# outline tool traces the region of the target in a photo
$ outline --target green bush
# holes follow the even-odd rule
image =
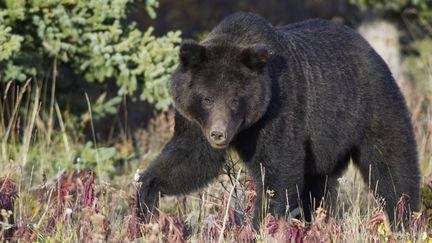
[[[0,82],[7,82],[11,80],[22,81],[32,77],[38,79],[49,76],[52,72],[52,64],[56,63],[69,66],[77,76],[95,84],[102,83],[114,78],[119,88],[118,95],[139,95],[141,99],[153,104],[160,110],[167,110],[171,102],[168,91],[168,81],[177,63],[177,46],[180,41],[180,32],[170,32],[161,37],[154,37],[153,28],[149,27],[145,32],[141,32],[134,23],[126,24],[127,13],[137,1],[131,0],[35,0],[31,1],[19,0],[0,0]],[[159,3],[155,0],[145,0],[146,8],[150,17],[155,17],[154,9]]]
[[[426,14],[426,12],[430,12],[430,1],[428,0],[349,0],[349,3],[350,2],[357,5],[362,8],[371,7],[375,8],[376,9],[391,10],[399,12],[400,11],[405,8],[410,7],[415,8]]]

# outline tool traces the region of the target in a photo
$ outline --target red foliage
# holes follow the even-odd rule
[[[373,241],[374,235],[375,237],[378,233],[378,232],[380,225],[385,223],[385,214],[383,210],[381,208],[380,210],[374,213],[366,223],[366,228],[370,231],[369,236],[369,240],[372,241]]]
[[[179,243],[180,242],[185,242],[187,236],[186,233],[186,226],[185,222],[181,218],[163,213],[163,212],[159,211],[159,217],[158,222],[160,226],[161,231],[166,238],[167,242]]]
[[[409,196],[406,194],[402,194],[397,204],[397,216],[399,219],[403,219],[407,217],[407,207],[409,199]]]
[[[297,243],[304,242],[306,236],[309,230],[304,224],[304,223],[299,220],[295,219],[291,219],[289,224],[283,220],[279,220],[270,214],[268,214],[264,220],[265,222],[265,228],[266,234],[278,242],[288,242]]]
[[[20,241],[21,242],[34,242],[36,237],[32,229],[32,225],[31,221],[30,216],[23,214],[22,218],[17,222],[17,228],[14,234],[11,242],[16,242]]]
[[[268,235],[275,237],[278,232],[279,228],[279,225],[280,221],[276,219],[273,215],[269,214],[265,217],[265,229]]]
[[[13,201],[18,195],[16,189],[16,183],[12,180],[8,178],[0,178],[0,209],[11,210],[13,210]]]
[[[373,231],[373,232],[377,231],[378,228],[380,224],[384,223],[385,219],[385,216],[383,210],[378,210],[380,211],[375,212],[370,218],[367,222],[366,225],[368,229]]]
[[[282,237],[283,242],[299,243],[303,242],[303,238],[304,238],[308,230],[306,226],[300,221],[296,219],[292,219],[290,224],[289,225],[285,235]]]
[[[169,215],[161,211],[156,208],[154,213],[147,224],[141,221],[136,214],[136,205],[137,201],[135,196],[130,197],[129,208],[133,213],[126,219],[128,236],[129,240],[133,241],[140,237],[144,237],[146,241],[152,242],[158,238],[153,238],[154,234],[162,234],[165,242],[175,242],[173,243],[185,242],[188,236],[188,228],[186,224],[184,219],[179,215],[177,216]],[[154,227],[151,227],[155,223],[159,225],[159,229],[154,233]]]
[[[218,211],[218,218],[221,222],[221,226],[223,224],[223,220],[225,216],[225,213],[227,209],[228,206],[229,208],[228,202],[228,201],[223,194],[220,199],[220,203],[222,206]],[[235,225],[235,215],[234,210],[230,207],[229,209],[228,207],[228,215],[227,220],[225,223],[225,230],[229,230],[228,231]]]
[[[340,237],[342,233],[342,229],[336,222],[333,218],[327,217],[327,211],[320,207],[315,210],[314,214],[314,218],[305,238],[304,237],[304,242],[330,242],[339,241],[337,237]]]
[[[84,179],[83,184],[84,182],[84,192],[83,196],[84,202],[83,208],[92,207],[94,202],[94,191],[93,187],[94,181],[94,176],[92,172],[91,172],[87,179]]]
[[[220,230],[222,229],[222,220],[209,220],[209,222],[205,223],[204,227],[203,228],[203,238],[204,242],[213,242],[217,241],[220,234]]]
[[[128,235],[128,239],[131,241],[133,241],[139,237],[140,233],[140,221],[137,216],[133,215],[129,215],[131,216],[128,216],[127,221],[128,228],[127,229]]]
[[[7,220],[9,225],[14,225],[14,200],[18,195],[17,191],[16,190],[16,183],[12,180],[8,178],[0,178],[0,210],[4,209],[7,212],[11,213],[7,219],[2,219],[4,218],[0,216],[0,221],[4,222],[4,220]],[[13,236],[15,228],[16,227],[13,227],[9,229],[4,231],[4,235],[0,237],[0,239],[4,237],[5,239],[9,239]],[[0,224],[0,232],[2,227]]]
[[[126,220],[128,227],[127,229],[128,235],[129,240],[132,241],[139,237],[140,235],[140,230],[141,222],[136,213],[137,203],[136,196],[135,194],[129,198],[129,210],[131,211],[131,215],[127,216]]]
[[[412,231],[412,232],[416,233],[420,232],[419,231],[423,224],[424,225],[426,220],[425,219],[423,212],[414,212],[411,219],[410,223],[410,227]]]
[[[237,234],[237,242],[244,243],[255,242],[255,234],[256,234],[251,223],[245,223],[238,229]]]
[[[247,201],[245,210],[244,211],[245,214],[249,214],[252,210],[253,209],[256,196],[255,189],[255,185],[252,179],[246,179],[245,178],[244,183],[247,187],[247,189],[246,194],[247,192],[246,201]]]
[[[95,198],[93,186],[94,182],[94,175],[92,171],[86,170],[76,171],[62,174],[58,179],[56,183],[50,198],[51,204],[51,211],[49,220],[49,224],[52,228],[56,225],[58,220],[61,220],[66,208],[71,207],[72,203],[71,201],[72,197],[81,196],[83,199],[83,208],[91,208],[97,213],[98,211],[94,204],[94,200]]]

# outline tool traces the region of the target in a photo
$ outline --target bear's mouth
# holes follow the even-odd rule
[[[227,143],[216,144],[216,143],[209,142],[212,147],[216,149],[225,149],[227,148],[229,144]]]

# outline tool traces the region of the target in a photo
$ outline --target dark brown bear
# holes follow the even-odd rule
[[[274,190],[275,194],[271,201],[270,212],[280,217],[302,206],[307,219],[311,211],[312,200],[317,204],[326,195],[330,196],[329,205],[334,203],[337,181],[351,159],[360,170],[363,177],[383,200],[390,218],[394,219],[395,207],[400,197],[405,194],[409,200],[410,210],[417,210],[419,201],[419,173],[413,129],[404,99],[389,69],[382,59],[361,36],[345,26],[325,20],[311,20],[282,27],[273,27],[264,19],[253,14],[240,12],[229,16],[213,29],[206,39],[200,43],[186,39],[180,47],[180,64],[172,79],[171,90],[176,110],[174,134],[161,153],[140,177],[141,187],[138,193],[138,213],[142,218],[151,210],[159,193],[168,195],[185,194],[203,187],[222,172],[226,150],[230,148],[235,149],[245,163],[256,184],[257,195],[262,195],[262,188]],[[255,226],[261,221],[261,197],[255,203]],[[265,171],[265,180],[262,186],[261,165]]]

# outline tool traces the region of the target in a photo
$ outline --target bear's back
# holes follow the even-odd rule
[[[356,32],[344,25],[332,21],[321,19],[312,19],[283,26],[273,26],[265,19],[255,14],[247,12],[237,12],[223,19],[217,26],[213,28],[203,43],[214,42],[230,42],[226,44],[248,45],[259,44],[276,45],[284,38],[288,36],[299,35],[307,37],[311,40],[336,39],[354,39],[363,45],[368,43]]]
[[[288,33],[293,31],[304,32],[314,32],[315,34],[324,31],[333,30],[331,31],[337,30],[340,32],[352,32],[352,30],[345,26],[336,22],[328,20],[316,18],[312,19],[311,19],[300,22],[290,24],[283,26],[276,26],[275,29],[280,32],[288,32]]]
[[[340,60],[339,56],[342,56],[362,62],[370,63],[371,58],[379,63],[380,59],[364,38],[348,27],[335,22],[321,19],[312,19],[301,22],[278,27],[272,26],[266,19],[252,13],[244,12],[237,12],[225,18],[210,32],[208,36],[202,43],[203,45],[236,46],[249,46],[257,44],[264,44],[271,50],[277,53],[285,53],[285,55],[291,55],[292,53],[284,52],[288,49],[294,50],[294,54],[306,55],[302,59],[305,61],[310,61],[308,57],[323,54],[333,54],[320,58],[315,58],[315,60],[325,60],[331,63],[331,59]]]
[[[268,21],[261,17],[252,13],[246,12],[237,12],[223,19],[217,26],[213,28],[206,39],[201,43],[210,45],[215,43],[219,45],[227,44],[228,45],[247,46],[257,44],[268,44],[275,43],[276,39],[276,35],[273,26]]]
[[[365,52],[373,53],[374,51],[365,39],[359,34],[350,28],[342,24],[332,21],[321,19],[312,19],[301,22],[290,24],[285,26],[275,27],[275,32],[280,36],[277,40],[284,42],[289,41],[289,44],[295,48],[301,46],[311,47],[317,50],[330,51],[336,54],[339,51],[351,54],[365,54]]]

